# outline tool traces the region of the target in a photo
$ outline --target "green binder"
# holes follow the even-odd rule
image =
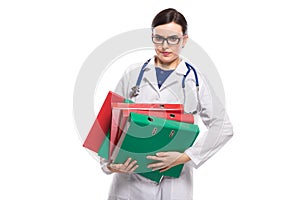
[[[110,137],[110,130],[109,130],[106,135],[106,136],[103,141],[103,142],[98,151],[98,156],[99,156],[106,159],[107,161],[109,158],[109,153]]]
[[[126,99],[125,98],[124,103],[135,103],[133,101],[129,99]]]
[[[154,155],[158,152],[173,151],[183,152],[193,144],[200,131],[197,125],[188,123],[175,121],[131,112],[126,125],[112,156],[113,163],[124,163],[130,156],[133,160],[137,160],[138,167],[135,172],[158,183],[159,183],[163,176],[179,177],[183,167],[183,164],[174,167],[164,172],[160,173],[159,170],[153,171],[147,167],[147,165],[156,161],[145,158],[148,155]]]

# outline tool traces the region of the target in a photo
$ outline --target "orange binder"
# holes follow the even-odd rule
[[[182,121],[180,120],[182,113],[183,115],[183,105],[181,104],[153,104],[137,103],[133,104],[119,103],[112,103],[112,118],[111,125],[110,140],[110,144],[109,157],[111,156],[120,136],[122,129],[128,117],[130,112],[140,112],[146,114],[152,114],[153,112],[153,116],[158,115],[159,117],[168,118],[167,114],[171,115],[170,118],[174,117],[174,120],[177,120]],[[194,117],[191,115],[186,114],[186,120],[193,123]],[[126,112],[127,113],[122,113],[122,111]],[[123,118],[124,115],[124,120]]]
[[[112,103],[124,102],[125,98],[113,92],[109,91],[95,120],[83,144],[84,147],[89,149],[97,153],[98,153],[99,148],[101,145],[106,136],[106,135],[109,130],[111,125],[112,107]]]

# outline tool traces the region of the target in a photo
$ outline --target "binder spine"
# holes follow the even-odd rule
[[[122,145],[122,143],[124,139],[130,125],[130,122],[127,121],[122,132],[119,140],[113,151],[113,152],[110,158],[110,162],[114,162],[117,156]]]

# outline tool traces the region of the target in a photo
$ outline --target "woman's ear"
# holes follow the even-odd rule
[[[182,47],[183,49],[186,44],[188,39],[188,35],[186,35],[188,34],[184,35],[182,45]]]

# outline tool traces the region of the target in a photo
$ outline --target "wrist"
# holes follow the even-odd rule
[[[110,164],[106,164],[108,165],[106,166],[108,170],[110,170],[111,173],[113,173],[117,171],[111,167]]]
[[[191,159],[187,154],[183,153],[182,154],[177,161],[178,165],[181,164],[183,164],[191,160]]]

